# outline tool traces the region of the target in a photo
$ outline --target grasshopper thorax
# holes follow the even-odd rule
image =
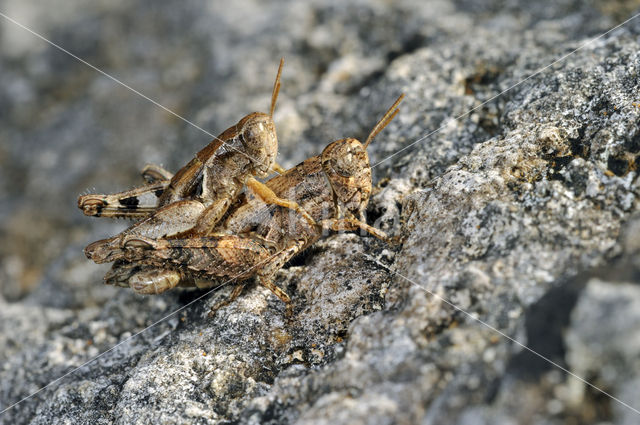
[[[335,197],[341,206],[352,215],[359,217],[366,206],[371,192],[372,186],[371,170],[368,155],[362,143],[351,137],[333,142],[326,147],[321,155],[322,166],[333,191]]]
[[[275,126],[271,116],[267,114],[259,112],[255,112],[243,118],[236,126],[242,144],[245,152],[252,162],[252,174],[258,177],[265,177],[270,174],[270,170],[274,163],[277,155],[278,144]]]

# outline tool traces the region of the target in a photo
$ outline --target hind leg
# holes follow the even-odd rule
[[[237,284],[229,296],[220,302],[217,303],[212,306],[208,315],[211,318],[215,317],[216,312],[221,308],[226,306],[230,304],[238,298],[241,294],[245,286],[244,284]]]

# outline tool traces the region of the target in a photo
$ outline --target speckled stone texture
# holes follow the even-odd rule
[[[349,136],[364,139],[374,123],[401,92],[407,93],[399,115],[369,148],[376,187],[368,211],[368,221],[392,234],[389,244],[355,234],[334,235],[322,240],[279,272],[275,281],[293,297],[289,309],[266,289],[253,286],[236,302],[208,318],[209,307],[230,293],[230,286],[215,292],[177,290],[150,298],[101,284],[107,267],[86,261],[81,249],[91,241],[117,233],[128,223],[87,218],[75,207],[78,193],[119,191],[139,183],[138,171],[147,162],[161,163],[173,171],[185,164],[210,137],[0,17],[0,377],[0,411],[59,378],[48,387],[0,415],[0,424],[471,424],[639,424],[640,415],[504,337],[501,332],[640,411],[640,228],[638,168],[640,149],[640,17],[581,49],[582,45],[640,11],[640,2],[631,0],[534,2],[518,0],[274,2],[60,1],[53,7],[34,2],[0,0],[0,10],[216,135],[250,111],[267,109],[279,57],[287,59],[275,118],[280,144],[278,162],[287,167],[318,153],[330,141]]]

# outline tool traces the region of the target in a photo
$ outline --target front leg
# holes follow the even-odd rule
[[[386,241],[388,240],[388,236],[384,232],[373,227],[360,220],[353,218],[344,218],[340,219],[330,219],[322,220],[321,224],[324,231],[330,231],[328,230],[337,231],[354,231],[359,229],[367,232],[373,236],[381,240]]]
[[[302,215],[311,226],[315,226],[316,224],[315,220],[302,208],[296,202],[278,197],[271,189],[264,184],[258,181],[255,178],[251,177],[247,180],[246,184],[252,191],[255,194],[264,202],[268,204],[272,204],[291,209]]]

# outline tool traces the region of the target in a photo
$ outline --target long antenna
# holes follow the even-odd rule
[[[394,103],[387,111],[384,115],[371,131],[365,142],[364,147],[366,148],[376,135],[386,127],[397,114],[399,111],[398,106],[404,97],[404,94],[401,94]]]
[[[280,82],[281,78],[282,69],[284,64],[284,58],[281,58],[277,74],[272,93],[270,112],[270,115],[273,119],[273,115],[276,103],[280,88],[281,84]]]

